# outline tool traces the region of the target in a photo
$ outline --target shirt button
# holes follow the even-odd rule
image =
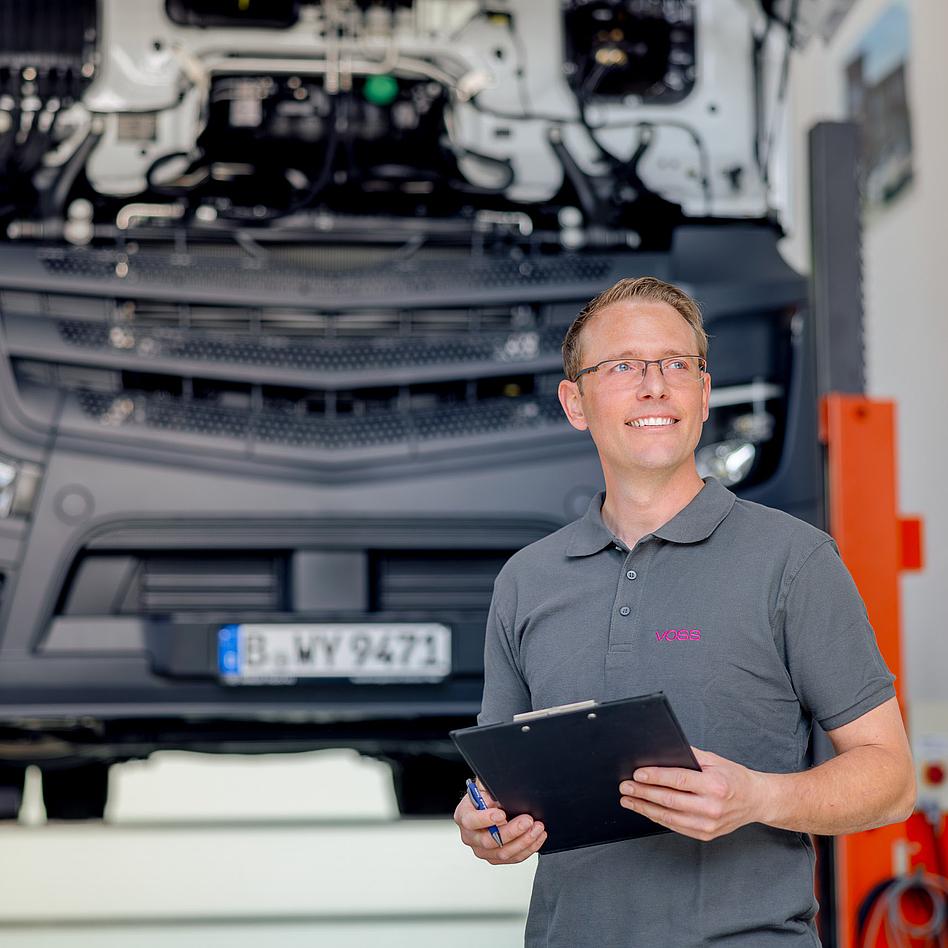
[[[628,580],[634,580],[637,578],[637,574],[635,570],[629,569],[626,574]]]
[[[631,611],[630,607],[626,606],[622,606],[619,611],[622,616],[628,616]]]
[[[615,550],[621,552],[622,552],[622,548],[619,546],[615,546]]]

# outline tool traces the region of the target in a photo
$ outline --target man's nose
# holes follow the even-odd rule
[[[645,368],[639,388],[639,393],[640,397],[644,395],[655,397],[661,397],[667,394],[667,384],[659,363],[655,362],[650,362],[645,365]]]

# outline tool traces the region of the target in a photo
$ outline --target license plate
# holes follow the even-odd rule
[[[228,683],[284,681],[302,678],[348,678],[378,681],[393,680],[440,680],[450,673],[451,633],[447,626],[437,623],[366,623],[356,624],[322,623],[318,624],[235,624],[222,627],[218,634],[218,664],[220,677]]]

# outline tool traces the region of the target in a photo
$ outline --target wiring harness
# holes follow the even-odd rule
[[[929,873],[919,866],[910,874],[894,876],[880,882],[870,891],[860,906],[857,918],[857,944],[862,948],[878,948],[880,936],[885,936],[881,944],[894,948],[912,948],[920,943],[937,948],[948,948],[948,881],[943,875],[940,863],[941,841],[934,819],[927,822],[932,831],[937,873]],[[928,916],[922,921],[911,921],[905,913],[906,904],[927,906]]]

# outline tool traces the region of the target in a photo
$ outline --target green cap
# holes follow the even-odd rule
[[[381,106],[389,105],[396,97],[398,93],[398,82],[393,76],[386,74],[368,76],[363,87],[363,94],[366,100],[373,104]]]

